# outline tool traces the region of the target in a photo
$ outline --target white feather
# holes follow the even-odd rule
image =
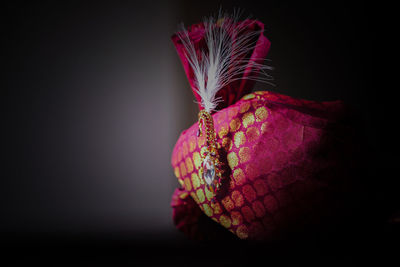
[[[188,31],[182,26],[182,30],[177,34],[186,50],[186,57],[193,70],[195,78],[195,89],[201,98],[201,106],[208,112],[214,111],[221,99],[217,99],[216,95],[219,90],[234,81],[241,79],[249,79],[262,82],[269,82],[272,78],[265,72],[271,67],[253,62],[253,75],[243,76],[249,63],[249,59],[243,57],[256,47],[256,42],[253,38],[260,35],[261,31],[255,31],[245,32],[246,25],[242,22],[238,23],[238,15],[227,16],[219,14],[217,20],[211,17],[204,20],[206,50],[202,51],[200,57],[196,52],[193,42],[190,40]]]

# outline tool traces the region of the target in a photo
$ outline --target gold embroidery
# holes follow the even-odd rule
[[[199,203],[199,201],[195,192],[191,191],[193,192],[190,192],[191,197],[193,198],[196,203]]]
[[[219,203],[211,203],[211,207],[213,208],[214,212],[214,214],[220,214],[222,211],[221,207]]]
[[[234,208],[234,204],[228,195],[227,197],[225,197],[222,201],[223,206],[227,209],[226,210],[230,211],[231,210]]]
[[[246,138],[243,132],[239,131],[240,132],[235,133],[234,138],[234,142],[237,148],[238,148],[246,142]]]
[[[251,152],[249,148],[247,147],[242,147],[239,152],[239,156],[242,164],[243,163],[248,162],[251,158],[251,154],[250,154]]]
[[[186,157],[188,153],[188,148],[186,140],[185,142],[183,142],[182,148],[183,152],[183,156]]]
[[[192,152],[193,152],[196,147],[196,140],[195,136],[190,136],[189,141],[189,151]]]
[[[186,192],[182,192],[179,196],[180,199],[185,199],[188,195],[188,193]]]
[[[243,102],[240,106],[240,113],[244,113],[244,112],[248,111],[248,110],[250,107],[250,103],[248,102]]]
[[[232,221],[232,225],[239,225],[243,223],[243,219],[241,213],[236,211],[233,211],[231,214]]]
[[[203,209],[205,214],[210,217],[213,215],[213,211],[208,204],[203,204]]]
[[[238,160],[237,156],[235,152],[230,152],[227,156],[228,163],[231,169],[232,169],[238,165]]]
[[[198,175],[200,183],[202,186],[204,184],[204,180],[201,178],[199,177],[203,177],[202,174],[203,176],[202,169],[201,167],[198,171]]]
[[[249,113],[244,114],[242,119],[243,123],[243,125],[246,129],[250,124],[251,126],[254,122],[254,116],[251,112],[247,112]]]
[[[232,199],[235,203],[236,207],[241,207],[243,205],[244,201],[244,199],[242,195],[239,191],[236,190],[232,192]]]
[[[219,219],[222,226],[226,227],[224,228],[229,228],[231,225],[231,221],[229,217],[225,215],[221,215]]]
[[[175,167],[174,169],[174,173],[177,178],[180,178],[180,172],[178,167]]]
[[[192,180],[193,188],[196,189],[199,187],[200,187],[200,182],[197,174],[196,173],[192,173],[192,177],[191,175]]]
[[[190,173],[193,171],[193,165],[190,157],[188,157],[187,156],[186,161],[187,172]]]
[[[258,91],[254,92],[254,94],[263,96],[264,95],[268,94],[270,92],[266,91]]]
[[[201,158],[199,152],[197,152],[197,151],[193,153],[193,161],[196,169],[199,169],[201,165]]]
[[[196,192],[199,202],[201,203],[205,201],[205,196],[203,191],[201,188],[196,191]]]
[[[228,134],[229,130],[229,128],[227,124],[225,122],[221,127],[219,133],[218,133],[220,138],[222,138]]]
[[[251,127],[247,129],[246,134],[249,142],[254,142],[259,136],[259,130],[255,127]]]
[[[247,239],[248,237],[248,230],[246,226],[244,225],[240,225],[237,229],[236,233],[237,235],[240,239]]]
[[[205,194],[208,200],[211,201],[213,197],[213,193],[211,191],[210,192],[206,186],[205,189]]]
[[[238,168],[233,171],[233,177],[235,181],[236,185],[240,186],[241,185],[245,182],[245,176],[243,172],[240,168]]]
[[[189,178],[185,178],[184,181],[186,191],[190,191],[192,188],[191,183]]]
[[[248,94],[246,95],[241,99],[245,100],[249,100],[255,98],[255,95],[251,93],[252,94]]]
[[[256,121],[259,122],[266,120],[266,119],[268,116],[268,112],[266,108],[265,107],[261,107],[259,108],[255,111]]]
[[[230,125],[230,131],[233,132],[234,132],[240,128],[241,123],[239,119],[238,118],[234,118],[236,119],[231,120]]]
[[[185,175],[186,177],[187,171],[186,173],[186,168],[184,162],[181,162],[180,167],[181,175],[182,179]]]

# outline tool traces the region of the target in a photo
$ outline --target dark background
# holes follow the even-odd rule
[[[45,1],[38,3],[10,2],[1,8],[3,50],[2,64],[5,77],[2,81],[2,159],[0,236],[5,265],[15,266],[36,262],[53,266],[123,266],[138,262],[142,265],[248,265],[248,258],[295,264],[301,263],[345,264],[372,260],[388,260],[395,248],[390,242],[397,239],[399,221],[398,192],[394,184],[398,159],[398,140],[393,124],[398,123],[394,111],[394,87],[385,84],[388,65],[379,62],[387,48],[378,17],[382,9],[359,2],[333,2],[329,4],[293,3],[282,1],[175,1],[113,2],[65,2]],[[180,132],[195,122],[197,107],[170,38],[180,22],[190,25],[217,11],[221,7],[229,11],[236,7],[266,24],[266,35],[272,43],[267,63],[273,67],[274,86],[257,84],[257,89],[271,90],[296,97],[314,100],[344,100],[357,111],[356,124],[362,126],[370,171],[364,180],[370,189],[365,216],[348,230],[346,239],[330,241],[320,237],[306,238],[271,244],[190,242],[173,227],[170,200],[177,183],[170,166],[170,155]],[[195,264],[191,261],[195,257],[201,259]]]

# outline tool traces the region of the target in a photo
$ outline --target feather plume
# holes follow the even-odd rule
[[[195,45],[191,40],[188,32],[183,25],[181,31],[177,34],[185,48],[186,52],[186,57],[194,73],[195,79],[195,90],[201,98],[201,106],[208,112],[214,112],[221,99],[216,97],[219,90],[234,81],[242,79],[248,79],[268,83],[273,78],[265,72],[271,68],[271,67],[251,61],[246,57],[256,46],[256,40],[253,40],[263,31],[245,31],[247,26],[246,21],[238,22],[238,14],[229,15],[220,13],[217,19],[210,17],[204,19],[204,40],[206,44],[205,48],[200,53],[196,52]],[[249,62],[251,65],[249,69]]]

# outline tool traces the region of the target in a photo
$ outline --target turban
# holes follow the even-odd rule
[[[204,239],[217,236],[224,236],[230,232],[240,239],[259,240],[267,240],[320,222],[327,218],[331,219],[337,216],[347,201],[343,194],[349,189],[353,149],[351,138],[351,130],[347,122],[347,109],[342,101],[320,102],[299,99],[269,91],[251,92],[254,80],[246,78],[256,74],[265,58],[270,47],[270,41],[263,35],[264,26],[261,22],[254,20],[247,20],[240,22],[231,22],[227,30],[230,44],[234,47],[235,42],[241,40],[241,34],[251,36],[251,41],[246,52],[234,60],[246,59],[241,66],[242,71],[234,81],[222,85],[215,97],[220,100],[210,112],[213,130],[212,137],[221,167],[221,178],[216,191],[206,180],[204,168],[205,155],[203,150],[210,145],[206,134],[198,134],[202,127],[201,120],[182,132],[172,152],[171,164],[180,185],[175,191],[172,198],[173,218],[176,227],[192,238]],[[210,26],[205,23],[195,24],[183,32],[175,34],[172,38],[195,96],[199,104],[199,109],[203,110],[205,106],[199,88],[199,82],[196,78],[196,68],[188,54],[194,51],[197,56],[204,57],[210,49],[207,45],[207,31],[212,27],[218,27],[218,22]],[[234,35],[229,32],[236,27],[242,27]],[[203,227],[207,225],[220,225],[217,227]]]

